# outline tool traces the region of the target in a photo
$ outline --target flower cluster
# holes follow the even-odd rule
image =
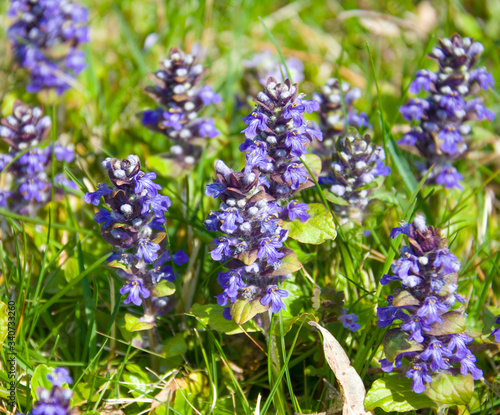
[[[200,81],[208,70],[200,64],[196,64],[194,56],[174,47],[170,50],[168,58],[161,62],[161,69],[148,76],[156,84],[146,88],[146,93],[158,103],[160,107],[142,113],[142,123],[148,128],[164,135],[174,143],[171,148],[169,157],[173,159],[183,167],[191,168],[200,157],[205,140],[216,137],[219,133],[215,126],[213,118],[201,118],[197,115],[204,107],[221,102],[221,98],[209,85],[199,86]]]
[[[130,155],[125,159],[108,158],[101,163],[107,169],[113,188],[101,183],[95,192],[87,193],[84,198],[85,202],[98,207],[102,196],[107,207],[101,207],[95,215],[96,222],[100,224],[102,237],[115,248],[115,252],[109,257],[110,266],[117,268],[117,273],[124,281],[124,286],[120,289],[120,294],[128,294],[124,304],[133,303],[139,307],[146,298],[152,301],[155,313],[162,313],[167,304],[164,297],[153,295],[159,292],[157,287],[163,280],[172,282],[177,278],[171,266],[171,260],[180,266],[187,261],[187,256],[182,250],[173,255],[160,244],[166,235],[162,230],[166,213],[171,204],[169,197],[158,194],[162,187],[153,181],[156,177],[155,173],[142,172],[139,158],[135,155]]]
[[[75,156],[73,150],[58,144],[42,147],[43,141],[46,137],[51,127],[50,117],[43,115],[43,108],[27,106],[20,101],[15,101],[12,114],[2,119],[0,127],[0,136],[9,146],[9,152],[5,154],[0,154],[0,172],[8,172],[10,184],[9,189],[0,189],[0,207],[9,207],[15,212],[32,215],[50,199],[52,184],[47,175],[47,171],[53,160],[53,154],[58,161],[72,162]],[[75,189],[75,184],[71,181],[66,179],[63,174],[59,174],[54,177],[54,183],[59,186],[63,186]]]
[[[311,216],[307,214],[308,206],[289,199],[296,191],[314,185],[300,158],[304,154],[314,138],[321,138],[321,133],[313,128],[304,119],[305,112],[311,112],[317,109],[319,103],[304,100],[302,94],[298,94],[297,84],[292,85],[288,79],[282,85],[270,77],[264,90],[257,95],[257,108],[244,119],[248,127],[242,131],[246,139],[239,149],[246,153],[246,164],[241,172],[234,172],[221,161],[216,162],[217,177],[215,183],[207,186],[207,195],[221,198],[222,202],[219,211],[211,213],[205,223],[208,230],[217,230],[227,235],[215,240],[217,247],[211,251],[212,259],[224,262],[229,271],[219,274],[218,281],[224,290],[218,297],[218,303],[224,306],[230,301],[233,309],[243,302],[256,304],[261,313],[269,308],[274,314],[285,308],[282,298],[288,295],[287,291],[279,288],[278,284],[296,269],[287,265],[287,258],[295,254],[282,246],[289,233],[281,226],[283,220],[300,220],[304,222]]]
[[[84,52],[79,49],[79,45],[89,40],[87,23],[88,19],[88,10],[80,5],[67,0],[56,1],[52,0],[11,0],[8,16],[16,20],[8,30],[7,35],[12,44],[16,61],[30,72],[30,81],[26,88],[28,92],[35,93],[43,89],[55,89],[59,95],[69,88],[74,79],[86,66]]]
[[[320,93],[313,93],[314,99],[320,103],[319,113],[320,123],[320,128],[323,133],[323,140],[321,144],[317,141],[318,152],[327,158],[331,156],[332,150],[338,137],[346,132],[345,118],[348,125],[359,129],[369,127],[369,123],[367,114],[363,112],[360,113],[355,109],[354,104],[361,96],[361,92],[359,88],[351,88],[349,84],[345,81],[342,82],[342,95],[341,94],[339,80],[335,78],[330,78],[322,88]],[[342,104],[342,96],[343,95],[346,113],[344,118]]]
[[[292,202],[284,209],[267,193],[257,166],[250,171],[245,168],[240,172],[235,172],[218,159],[215,166],[218,175],[215,183],[207,186],[207,195],[220,198],[222,202],[217,212],[211,212],[205,223],[207,230],[220,231],[226,235],[215,239],[216,248],[209,252],[213,260],[223,262],[228,271],[219,274],[217,281],[224,290],[217,298],[219,305],[224,306],[229,302],[234,303],[238,300],[249,302],[257,301],[263,306],[275,313],[286,308],[281,298],[289,295],[286,291],[278,288],[278,284],[292,271],[281,267],[287,256],[293,255],[292,251],[282,246],[289,232],[281,228],[283,211],[288,210],[288,215],[305,215],[302,204]]]
[[[343,224],[349,220],[361,220],[364,212],[369,203],[373,189],[372,185],[376,177],[389,175],[391,171],[389,167],[384,164],[385,154],[383,148],[371,144],[371,139],[369,135],[360,136],[356,130],[350,129],[346,135],[339,138],[334,152],[331,173],[329,177],[320,178],[321,184],[331,185],[330,190],[342,204],[334,204],[334,207]]]
[[[474,97],[480,88],[484,89],[493,88],[494,81],[492,75],[483,67],[475,67],[484,48],[482,44],[467,37],[463,39],[457,33],[450,38],[440,39],[440,47],[435,47],[429,57],[436,60],[439,66],[438,73],[427,70],[419,70],[409,89],[414,95],[423,90],[428,91],[428,97],[412,99],[399,109],[405,120],[414,121],[412,129],[397,143],[408,146],[414,146],[427,163],[418,167],[422,174],[434,163],[435,167],[429,176],[429,181],[450,188],[463,188],[459,182],[464,178],[451,164],[456,160],[464,157],[467,150],[466,138],[471,132],[471,127],[464,122],[474,120],[494,120],[495,113],[484,107],[481,98]]]
[[[73,381],[68,370],[63,367],[57,367],[52,373],[47,375],[47,379],[51,382],[52,387],[50,391],[42,387],[37,388],[37,394],[39,399],[35,402],[33,407],[29,414],[30,415],[51,415],[55,414],[60,415],[69,415],[71,412],[70,403],[73,393],[70,388],[64,388],[63,384],[71,385]]]
[[[291,197],[293,193],[308,187],[315,186],[300,158],[308,152],[307,148],[315,138],[322,140],[322,133],[313,127],[309,121],[304,120],[305,112],[310,113],[319,109],[319,105],[315,100],[310,101],[303,99],[304,94],[299,94],[297,84],[292,85],[288,79],[283,83],[277,83],[274,78],[269,78],[263,91],[259,92],[255,101],[257,105],[251,114],[243,118],[244,122],[249,125],[242,131],[246,138],[245,142],[240,146],[240,150],[246,153],[246,163],[245,170],[248,175],[256,167],[261,174],[260,178],[268,194],[277,200],[287,199]]]
[[[389,306],[377,310],[379,328],[390,327],[396,319],[401,321],[399,327],[388,331],[384,343],[387,359],[380,361],[383,371],[390,372],[394,367],[401,367],[405,358],[410,363],[405,375],[413,379],[413,391],[421,394],[428,383],[432,382],[433,376],[442,372],[456,374],[455,364],[459,364],[462,376],[470,373],[475,380],[482,378],[482,371],[475,366],[476,358],[466,345],[473,340],[466,333],[463,312],[451,309],[456,302],[464,303],[465,299],[456,293],[460,264],[456,256],[449,251],[446,239],[442,238],[440,229],[427,226],[423,217],[417,216],[412,224],[402,223],[400,227],[394,228],[391,233],[392,239],[401,234],[408,236],[408,245],[402,247],[400,257],[392,265],[392,270],[395,275],[384,275],[381,280],[381,284],[388,284],[392,281],[398,281],[402,284],[394,290],[393,295],[388,298]],[[462,331],[457,331],[457,327],[462,327]]]
[[[287,73],[286,69],[275,54],[268,50],[256,54],[249,60],[243,62],[243,65],[254,72],[260,83],[265,87],[267,80],[271,77],[280,80],[285,81],[287,77]],[[286,60],[286,65],[290,73],[291,78],[298,83],[304,81],[304,66],[301,60],[292,56]]]

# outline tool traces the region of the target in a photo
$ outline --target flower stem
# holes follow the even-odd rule
[[[268,348],[268,363],[270,367],[269,375],[270,389],[272,389],[273,382],[279,378],[281,367],[278,345],[275,337],[272,332],[272,321],[271,312],[268,311],[261,314],[263,322],[263,330]],[[280,386],[277,391],[278,405],[280,408],[280,413],[289,413],[290,411],[286,403],[283,388]]]
[[[156,326],[156,321],[155,324],[151,329],[148,330],[149,347],[152,352],[157,353],[157,348],[160,343],[160,339],[158,330]],[[152,305],[151,298],[147,298],[143,300],[144,311],[147,318],[155,318],[155,316]],[[159,369],[159,358],[155,355],[151,355],[151,363],[153,371],[157,372]]]

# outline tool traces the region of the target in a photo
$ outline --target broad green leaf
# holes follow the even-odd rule
[[[251,319],[256,315],[268,310],[270,305],[265,306],[261,304],[260,299],[253,300],[241,299],[235,301],[231,306],[231,314],[232,318],[235,323],[240,325],[245,323]]]
[[[395,293],[393,300],[393,304],[395,307],[408,306],[412,306],[419,305],[419,302],[412,294],[405,290],[401,289],[397,294]]]
[[[281,251],[287,255],[281,259],[281,265],[278,269],[263,273],[262,275],[267,277],[274,276],[280,276],[293,273],[297,271],[302,268],[302,264],[298,261],[297,256],[294,252],[289,249],[285,248]]]
[[[435,323],[431,326],[431,330],[427,333],[434,336],[439,336],[453,334],[462,332],[466,329],[465,324],[464,318],[462,313],[455,311],[451,311],[441,315],[442,323]]]
[[[174,161],[175,160],[165,158],[160,156],[150,156],[146,159],[146,163],[149,170],[154,170],[160,173],[161,176],[166,177],[174,177],[183,175],[187,172],[181,168],[179,164]]]
[[[144,397],[143,396],[144,393],[150,393],[154,391],[155,387],[151,382],[147,374],[138,365],[132,364],[126,365],[127,371],[123,375],[123,377],[131,394],[136,398]]]
[[[460,12],[457,10],[454,14],[454,22],[459,30],[464,35],[472,37],[477,40],[481,39],[483,36],[483,31],[475,17],[465,12]]]
[[[321,172],[322,166],[322,162],[320,158],[316,155],[310,153],[303,156],[302,159],[309,168],[315,177],[318,178]]]
[[[305,222],[300,222],[300,220],[296,220],[291,222],[285,222],[282,227],[289,230],[289,237],[293,238],[302,243],[315,244],[315,245],[323,243],[327,239],[334,240],[337,234],[333,220],[332,214],[327,210],[323,204],[315,203],[309,205],[308,214],[312,216]]]
[[[154,327],[156,323],[152,322],[144,322],[140,320],[141,319],[130,314],[126,314],[125,317],[125,329],[129,332],[133,332],[137,331],[148,330]]]
[[[380,189],[379,189],[367,198],[370,200],[373,199],[377,199],[385,203],[386,205],[391,206],[397,206],[398,204],[398,200],[394,193],[394,191],[388,191]]]
[[[240,326],[233,321],[226,320],[223,315],[224,308],[216,304],[208,304],[204,305],[198,304],[194,304],[189,312],[204,324],[209,326],[211,329],[230,335],[242,333],[243,329],[248,332],[260,331],[259,329],[253,321],[250,321]]]
[[[384,351],[388,361],[393,362],[398,354],[405,352],[418,351],[423,350],[423,346],[415,341],[414,340],[408,341],[408,333],[405,332],[399,329],[391,329],[387,331],[384,340]]]
[[[156,297],[163,297],[172,295],[176,290],[174,283],[170,282],[171,281],[162,280],[151,288],[151,294]]]
[[[167,358],[184,354],[187,350],[187,345],[181,333],[179,333],[174,337],[167,339],[166,343],[162,348],[162,355]]]
[[[491,305],[483,307],[483,311],[482,318],[484,325],[483,334],[490,334],[492,330],[498,327],[498,324],[495,323],[497,319],[500,314],[500,307]],[[466,328],[469,330],[469,327]],[[468,321],[465,322],[468,323]]]
[[[73,394],[71,401],[72,406],[77,406],[75,405],[81,404],[85,402],[89,399],[89,394],[91,393],[91,389],[89,385],[87,383],[81,382],[76,385],[76,387],[72,388]],[[98,395],[97,394],[95,389],[94,392],[94,396]]]
[[[437,404],[424,394],[417,394],[412,391],[412,379],[403,378],[399,375],[395,375],[378,379],[373,384],[366,396],[365,403],[365,409],[372,410],[378,407],[387,412],[404,412],[416,410],[424,408],[437,408]]]
[[[157,244],[158,244],[165,238],[166,234],[165,232],[158,232],[152,240],[151,238],[151,241]]]
[[[425,393],[429,398],[438,403],[452,406],[455,405],[464,405],[469,403],[474,393],[474,382],[472,376],[469,374],[465,376],[460,374],[458,375],[453,375],[445,373],[440,373],[433,376],[433,380],[427,387]]]
[[[284,317],[294,318],[300,314],[303,310],[304,300],[304,293],[302,288],[295,281],[295,277],[291,277],[280,284],[279,288],[287,291],[289,296],[282,298],[282,299],[286,306],[286,310],[282,310],[281,312]],[[310,301],[309,296],[305,300]]]
[[[34,399],[38,401],[38,397],[35,390],[39,387],[49,390],[53,387],[52,386],[51,382],[47,379],[47,375],[52,373],[53,369],[44,364],[42,364],[37,366],[33,374],[31,382],[31,393]]]
[[[380,215],[384,213],[387,213],[387,207],[386,203],[378,199],[371,199],[368,204],[366,210],[368,214],[376,215]]]
[[[323,192],[327,200],[331,202],[336,205],[347,206],[349,206],[349,203],[341,197],[336,195],[333,193],[327,190],[324,190]]]

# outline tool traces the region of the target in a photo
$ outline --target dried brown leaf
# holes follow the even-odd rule
[[[339,383],[343,398],[344,403],[343,408],[343,415],[373,415],[372,411],[366,411],[364,407],[364,403],[366,392],[364,385],[360,377],[352,365],[346,353],[336,339],[332,336],[330,332],[314,321],[308,323],[316,328],[322,333],[324,341],[323,342],[325,356],[329,365],[333,371]]]

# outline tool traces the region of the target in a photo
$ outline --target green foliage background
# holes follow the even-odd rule
[[[5,35],[7,2],[0,2],[0,110],[8,115],[15,99],[43,105],[54,121],[53,134],[76,144],[77,161],[65,167],[88,189],[107,179],[99,161],[108,156],[123,158],[132,153],[140,156],[147,169],[155,171],[173,205],[168,214],[168,235],[172,251],[183,249],[191,256],[176,285],[179,301],[174,311],[159,321],[163,344],[158,373],[151,372],[151,352],[142,347],[140,332],[125,331],[125,312],[140,316],[139,309],[122,305],[119,278],[104,264],[109,249],[93,219],[94,210],[83,203],[81,191],[49,204],[35,220],[3,211],[0,250],[0,297],[5,304],[12,298],[17,302],[18,405],[27,412],[36,398],[34,386],[47,373],[43,366],[68,366],[75,380],[73,404],[83,413],[138,414],[153,409],[155,414],[229,414],[278,413],[283,414],[324,412],[340,399],[322,379],[339,388],[324,358],[320,336],[303,321],[323,317],[313,309],[314,285],[344,291],[346,307],[358,315],[361,329],[349,334],[337,321],[326,326],[344,347],[368,390],[372,384],[402,386],[379,370],[384,332],[376,326],[376,308],[391,291],[377,284],[398,250],[398,241],[390,242],[389,230],[403,219],[410,220],[415,213],[424,213],[429,224],[442,228],[462,265],[458,291],[467,298],[468,328],[479,336],[473,346],[485,375],[477,384],[471,403],[452,409],[449,413],[493,414],[500,406],[499,347],[487,336],[499,311],[499,220],[500,116],[492,123],[475,123],[471,157],[458,164],[466,185],[464,191],[420,188],[409,167],[414,157],[399,150],[395,144],[405,123],[397,109],[406,99],[407,88],[417,69],[435,67],[425,55],[439,38],[457,33],[475,38],[486,47],[481,61],[500,82],[500,0],[415,2],[407,1],[218,1],[88,0],[92,40],[86,47],[89,67],[78,79],[78,87],[59,98],[43,92],[35,96],[25,92],[26,72],[15,68]],[[299,88],[310,96],[331,76],[339,76],[363,91],[357,108],[368,113],[374,128],[374,141],[386,147],[392,172],[379,193],[389,206],[368,238],[356,226],[345,226],[341,239],[316,245],[287,241],[305,267],[285,287],[291,292],[286,308],[273,323],[283,361],[287,360],[284,375],[275,388],[269,381],[265,338],[253,321],[241,327],[224,320],[214,298],[220,291],[215,279],[221,268],[208,255],[213,236],[201,225],[210,209],[217,209],[217,202],[203,195],[214,174],[213,163],[219,158],[238,170],[245,160],[237,148],[243,139],[241,117],[252,111],[247,89],[250,78],[241,62],[266,49],[276,51],[258,16],[274,36],[285,58],[296,56],[304,62],[306,79]],[[211,142],[203,158],[192,172],[180,176],[158,157],[169,148],[166,139],[143,128],[136,114],[154,104],[143,92],[149,72],[153,72],[172,46],[202,50],[202,63],[211,69],[206,80],[224,99],[210,112],[222,134]],[[403,412],[410,407],[395,405],[397,398],[390,386],[383,396],[389,402],[386,411]],[[484,94],[486,107],[500,113],[500,96],[491,90]],[[307,203],[323,203],[314,187],[301,193]],[[142,46],[149,33],[157,33],[160,40],[148,51]],[[0,398],[7,399],[7,373],[0,373]],[[413,413],[424,413],[431,403],[413,405]],[[1,367],[6,369],[6,346],[0,353]],[[411,392],[402,399],[413,403]]]

